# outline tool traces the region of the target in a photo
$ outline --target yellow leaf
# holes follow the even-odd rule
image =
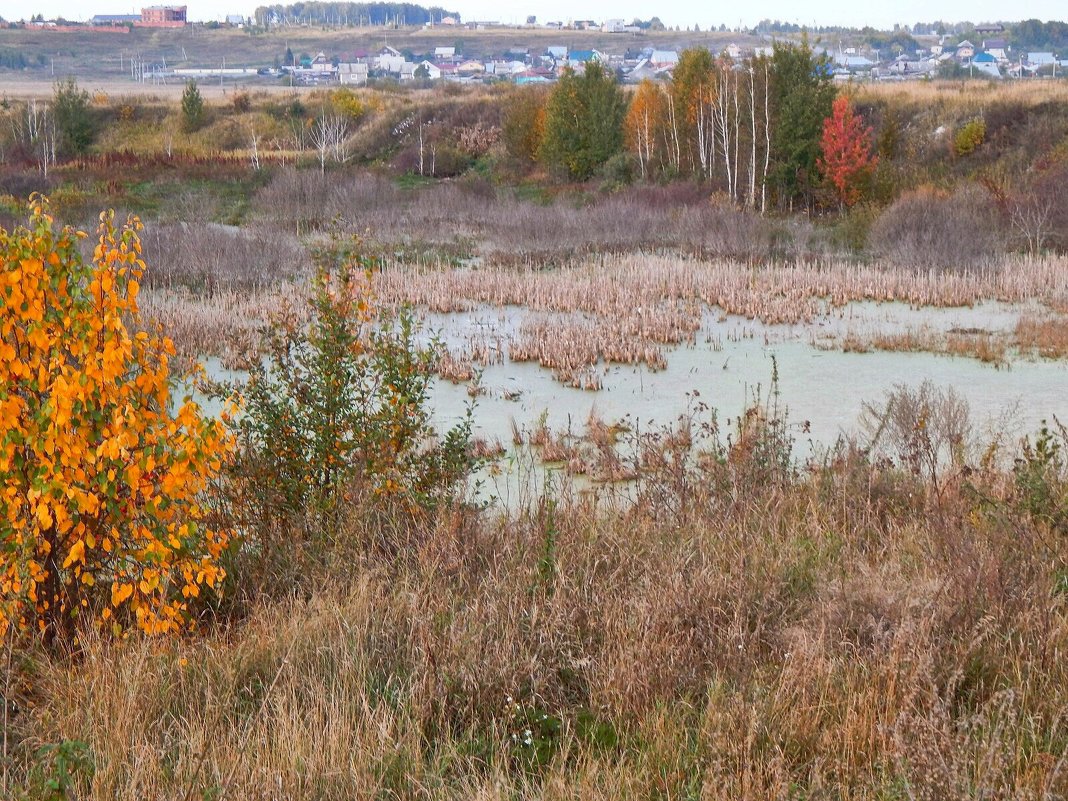
[[[112,584],[112,606],[117,607],[132,595],[133,591],[133,585],[129,583]]]
[[[79,539],[75,542],[63,563],[62,567],[65,569],[75,562],[84,562],[85,542]]]

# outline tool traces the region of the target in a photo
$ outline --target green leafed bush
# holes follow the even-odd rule
[[[294,310],[278,315],[270,327],[264,361],[255,363],[243,391],[244,413],[234,424],[243,452],[236,483],[238,498],[250,528],[303,530],[306,539],[331,538],[361,499],[373,498],[375,507],[425,510],[451,498],[471,467],[468,460],[469,417],[439,438],[433,426],[429,392],[437,344],[422,345],[418,323],[408,309],[393,313],[378,308],[371,293],[375,261],[357,250],[332,248],[321,266],[308,304],[306,324]]]
[[[982,118],[976,118],[963,125],[956,133],[953,140],[954,153],[959,157],[968,155],[972,153],[983,144],[986,134],[986,123]]]

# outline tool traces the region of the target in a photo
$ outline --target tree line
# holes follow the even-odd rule
[[[445,16],[451,16],[459,20],[459,13],[436,6],[430,7],[409,3],[381,2],[362,3],[352,2],[298,2],[290,4],[276,4],[257,7],[254,16],[257,24],[265,27],[271,24],[305,24],[341,26],[345,27],[367,25],[377,26],[398,25],[421,25],[438,22]]]
[[[764,212],[772,202],[782,208],[812,207],[817,187],[830,183],[839,201],[856,198],[858,187],[835,184],[828,176],[827,164],[837,164],[839,184],[847,173],[855,184],[866,171],[842,167],[843,155],[826,150],[840,148],[862,163],[868,155],[870,134],[848,108],[833,114],[836,94],[826,57],[816,56],[805,42],[775,46],[772,56],[753,58],[739,63],[715,57],[703,47],[684,50],[669,82],[643,81],[629,98],[612,73],[594,61],[580,74],[569,69],[551,90],[522,90],[513,98],[504,121],[504,139],[511,154],[530,163],[540,163],[575,180],[585,180],[620,160],[631,161],[642,179],[655,180],[686,176],[699,178],[735,202]],[[824,129],[833,122],[840,130],[835,141],[850,140],[841,145],[828,144]]]

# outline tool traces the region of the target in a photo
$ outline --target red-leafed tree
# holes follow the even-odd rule
[[[872,128],[864,125],[863,119],[854,111],[849,98],[841,94],[833,103],[831,115],[824,120],[821,144],[821,154],[818,160],[818,166],[825,178],[833,187],[840,202],[847,206],[852,206],[860,199],[864,185],[878,161],[878,156],[872,153]]]

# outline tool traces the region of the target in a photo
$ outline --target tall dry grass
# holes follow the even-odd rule
[[[983,468],[947,476],[938,491],[906,471],[871,465],[850,449],[801,474],[769,467],[750,452],[644,481],[636,503],[602,505],[562,492],[505,518],[458,508],[416,529],[395,558],[361,545],[377,535],[359,508],[353,509],[348,542],[292,586],[272,586],[248,609],[198,638],[175,643],[89,638],[75,664],[27,653],[19,670],[17,712],[11,728],[12,787],[38,745],[69,737],[86,741],[96,763],[95,777],[80,784],[78,798],[608,798],[633,797],[744,799],[788,798],[1056,799],[1068,792],[1068,608],[1065,588],[1068,536],[1026,509],[1017,476]],[[1063,501],[1066,476],[1056,471],[1047,476]]]
[[[954,108],[966,113],[978,113],[995,103],[1015,104],[1027,107],[1068,101],[1068,83],[1061,81],[1035,80],[1007,81],[960,81],[938,80],[934,81],[878,82],[860,84],[857,88],[858,102],[893,101],[900,106],[931,106]]]
[[[766,258],[774,254],[799,257],[824,252],[810,225],[800,220],[772,223],[728,205],[711,203],[705,191],[696,184],[682,183],[667,187],[643,186],[579,202],[566,198],[542,203],[507,195],[487,182],[475,178],[412,189],[403,189],[387,178],[367,171],[321,175],[309,171],[283,170],[253,199],[256,216],[302,235],[335,225],[394,251],[405,247],[425,260],[444,255],[476,256],[502,264],[554,264],[583,254],[629,252],[639,250],[674,250],[748,259]]]

